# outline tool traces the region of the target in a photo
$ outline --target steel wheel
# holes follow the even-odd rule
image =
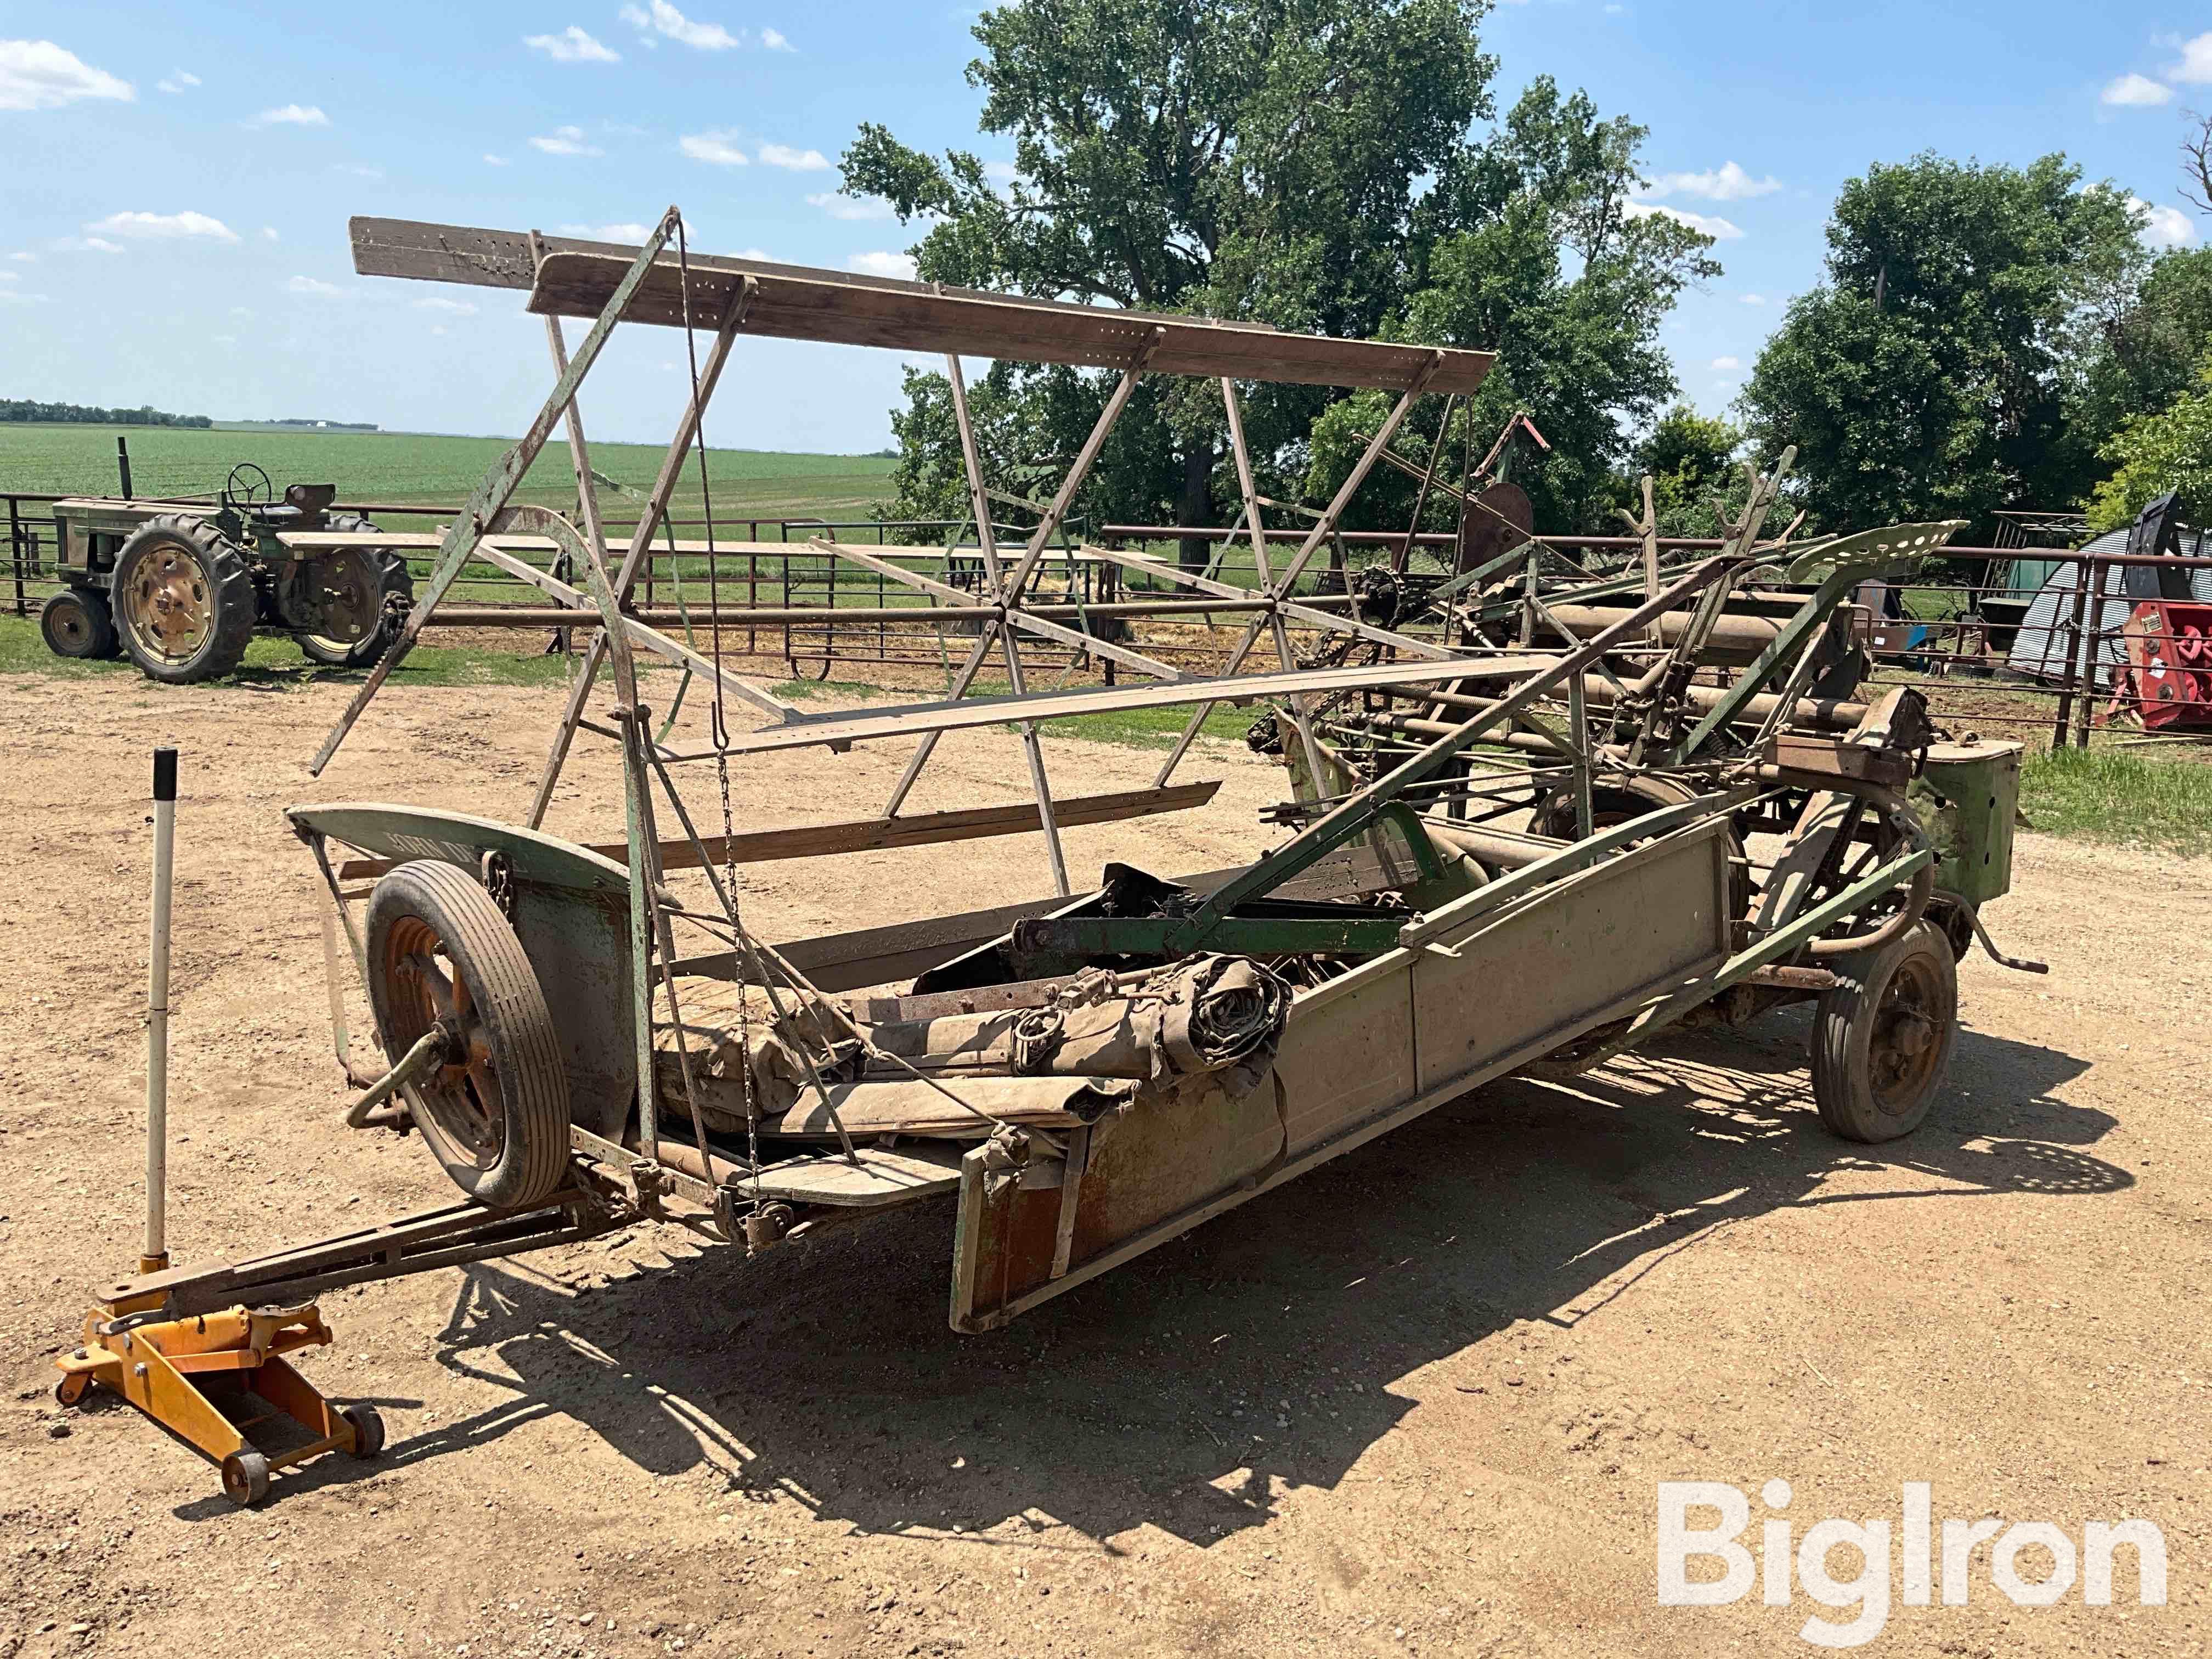
[[[447,1034],[446,1061],[404,1091],[426,1144],[461,1189],[493,1208],[527,1208],[557,1190],[568,1164],[568,1090],[559,1042],[541,988],[522,946],[494,901],[469,873],[443,862],[419,861],[401,865],[380,880],[369,904],[368,948],[371,999],[385,1051],[394,1064],[434,1027]]]
[[[215,629],[216,604],[213,583],[198,560],[181,544],[162,544],[151,550],[136,563],[130,585],[120,589],[125,623],[143,650],[171,664],[184,664],[200,651]]]
[[[1938,927],[1923,920],[1885,947],[1840,960],[1836,966],[1839,984],[1820,996],[1813,1044],[1813,1074],[1816,1103],[1826,1124],[1844,1138],[1874,1143],[1908,1133],[1923,1121],[1941,1085],[1956,1036],[1956,966],[1946,936]]]
[[[165,515],[151,520],[127,539],[118,553],[110,598],[120,639],[127,653],[146,676],[168,684],[192,683],[230,672],[242,658],[258,617],[258,595],[247,562],[211,526],[181,515]]]
[[[120,653],[108,602],[104,595],[89,588],[71,587],[52,596],[42,605],[40,614],[41,636],[52,653],[66,659],[109,660]]]

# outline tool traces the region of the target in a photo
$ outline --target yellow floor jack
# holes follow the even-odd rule
[[[333,1449],[367,1458],[381,1449],[385,1427],[368,1405],[332,1406],[282,1356],[331,1341],[316,1304],[251,1309],[243,1304],[186,1317],[160,1317],[167,1303],[160,1276],[170,1267],[165,1237],[167,1033],[171,885],[177,769],[174,749],[155,750],[153,911],[149,1006],[148,1220],[138,1279],[117,1283],[87,1316],[82,1346],[57,1360],[64,1376],[54,1392],[64,1407],[80,1404],[95,1386],[106,1387],[219,1467],[223,1491],[234,1503],[250,1504],[267,1493],[271,1472]],[[269,1449],[247,1437],[258,1429]]]

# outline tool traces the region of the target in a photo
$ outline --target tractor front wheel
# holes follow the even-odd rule
[[[150,520],[125,542],[117,556],[111,601],[124,650],[146,677],[166,684],[191,684],[226,675],[236,669],[248,646],[258,618],[258,598],[251,567],[243,555],[208,523],[182,515],[165,514]]]
[[[69,587],[47,599],[40,609],[40,633],[49,650],[58,658],[94,660],[112,659],[121,653],[107,598],[93,588]]]

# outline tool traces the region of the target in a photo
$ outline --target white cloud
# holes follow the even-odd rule
[[[1766,297],[1758,293],[1747,293],[1739,296],[1741,303],[1752,306],[1765,306],[1767,302]]]
[[[773,28],[763,28],[761,34],[761,44],[766,50],[794,53],[796,50],[781,33]]]
[[[848,269],[858,273],[884,277],[893,277],[912,280],[917,277],[917,264],[913,256],[901,252],[877,251],[850,255],[846,263]]]
[[[226,346],[235,346],[238,343],[238,337],[228,334],[216,334],[210,337],[211,343]]]
[[[1733,356],[1721,356],[1711,360],[1711,368],[1713,371],[1725,373],[1738,370],[1741,367],[1740,360]]]
[[[281,238],[279,233],[275,228],[264,226],[261,230],[260,234],[265,240],[271,242],[280,241]]]
[[[886,199],[877,196],[850,197],[831,192],[809,194],[805,200],[834,218],[848,221],[871,221],[887,220],[895,217],[893,205]]]
[[[534,136],[528,140],[532,146],[546,154],[564,156],[595,157],[604,155],[603,149],[586,143],[583,130],[573,125],[558,126],[551,135]]]
[[[48,302],[48,296],[42,295],[27,294],[0,289],[0,304],[37,304]]]
[[[14,271],[0,271],[0,282],[15,282],[21,280],[21,274]]]
[[[2171,205],[2154,204],[2130,194],[2127,204],[2146,216],[2139,234],[2142,241],[2154,247],[2173,247],[2187,243],[2194,238],[2194,227],[2190,217]]]
[[[667,0],[647,0],[647,5],[625,4],[620,11],[621,18],[642,32],[655,33],[700,50],[723,50],[742,46],[742,38],[718,24],[694,21]]]
[[[730,140],[730,136],[718,131],[684,136],[679,139],[679,148],[683,154],[695,160],[725,166],[743,166],[748,164],[750,158]]]
[[[766,263],[781,263],[772,253],[757,247],[748,247],[739,251],[732,257],[741,259]]]
[[[477,307],[472,303],[434,296],[416,300],[413,304],[418,308],[465,316],[477,314]]]
[[[509,165],[509,159],[490,153],[485,153],[482,159],[486,164],[496,167],[504,167]]]
[[[369,179],[380,180],[385,178],[385,172],[381,167],[362,164],[347,164],[341,167],[340,170],[354,176]]]
[[[13,261],[22,263],[34,263],[37,259],[37,254],[27,251],[18,251],[10,253],[9,257]]]
[[[140,211],[120,211],[99,221],[88,223],[84,228],[90,233],[106,232],[125,238],[208,237],[234,243],[240,238],[221,221],[195,211],[187,210],[167,215]],[[99,246],[96,236],[92,245]]]
[[[2165,104],[2174,96],[2172,88],[2141,74],[2129,73],[2114,78],[2104,86],[2100,94],[2100,104],[2115,106],[2154,106]]]
[[[1723,216],[1702,215],[1658,204],[1631,200],[1623,204],[1624,215],[1631,220],[1656,216],[1668,218],[1722,240],[1741,239],[1744,234],[1742,230]]]
[[[765,164],[795,171],[826,170],[831,164],[820,151],[811,149],[800,150],[778,143],[765,143],[758,152],[759,160]]]
[[[83,238],[82,245],[83,250],[118,254],[126,251],[121,245],[108,240],[98,237]]]
[[[264,111],[256,119],[255,124],[260,125],[293,125],[307,127],[326,127],[331,125],[329,118],[319,106],[293,103]]]
[[[1731,159],[1717,169],[1700,173],[1678,172],[1662,173],[1650,182],[1643,194],[1656,198],[1680,194],[1716,201],[1741,200],[1772,193],[1783,188],[1780,181],[1771,175],[1755,179]]]
[[[58,107],[85,98],[131,102],[136,96],[131,83],[84,63],[70,52],[50,40],[0,40],[0,110],[26,111]]]
[[[188,71],[178,70],[172,76],[157,82],[157,88],[166,94],[179,94],[188,88],[199,87],[202,83],[200,77]]]
[[[655,227],[638,222],[619,222],[595,226],[580,223],[563,224],[560,228],[560,234],[566,236],[616,243],[642,244],[652,234]]]
[[[2191,84],[2212,83],[2212,30],[2180,43],[2181,58],[2167,70],[2175,80]]]
[[[1017,178],[1018,170],[1013,163],[1001,161],[985,161],[983,171],[986,178],[994,183],[1001,185],[1010,184]]]
[[[585,62],[613,63],[620,61],[620,55],[580,27],[572,24],[558,33],[524,37],[525,46],[544,53],[556,61],[567,63]]]
[[[296,294],[320,297],[343,297],[348,295],[348,290],[337,285],[301,275],[295,275],[284,284],[288,291]]]

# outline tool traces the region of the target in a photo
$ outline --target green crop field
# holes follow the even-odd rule
[[[116,437],[128,441],[135,492],[142,496],[205,495],[221,487],[233,464],[252,460],[280,487],[293,482],[332,482],[344,501],[458,505],[510,445],[511,440],[393,433],[318,433],[0,423],[0,490],[111,495],[117,493]],[[891,494],[888,458],[715,449],[709,452],[709,472],[717,526],[752,519],[814,518],[838,521],[868,519],[872,506]],[[640,495],[649,488],[665,452],[657,446],[593,442],[590,450],[594,470]],[[575,493],[567,447],[559,441],[548,445],[528,476],[519,499],[558,507],[573,507]],[[678,520],[699,518],[701,501],[696,460],[687,470],[672,508]],[[618,492],[605,492],[610,520],[632,520],[635,502]],[[379,518],[386,529],[416,529],[428,525],[398,514]]]

